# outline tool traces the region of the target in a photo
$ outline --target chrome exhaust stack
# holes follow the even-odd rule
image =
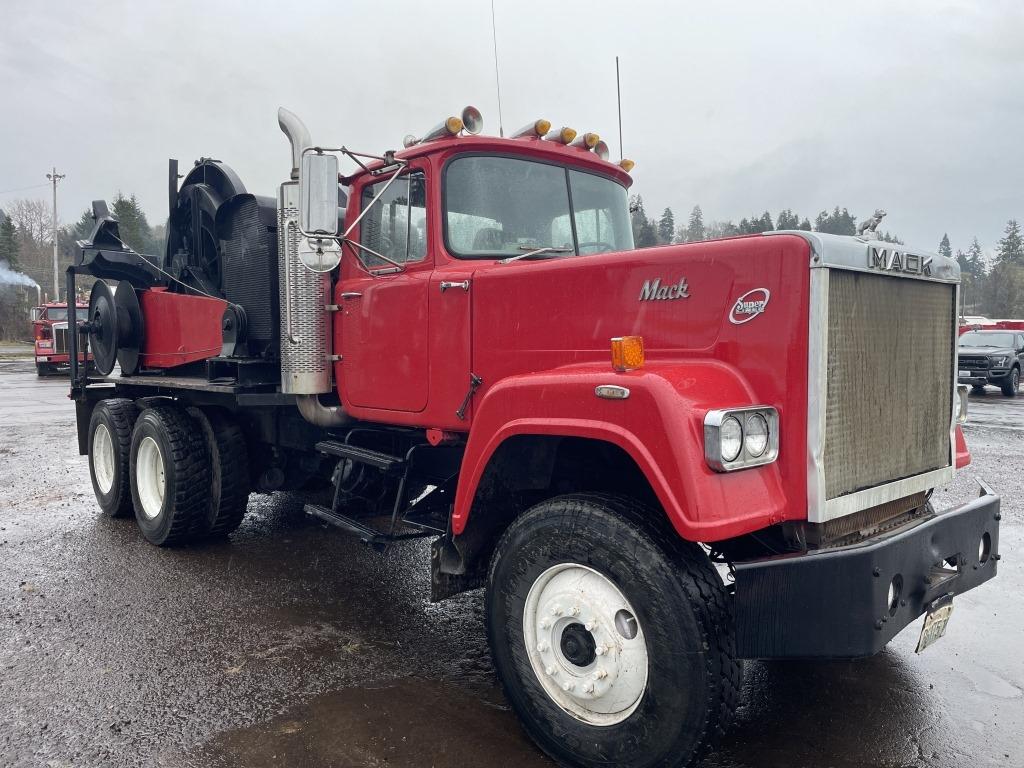
[[[303,151],[312,145],[309,131],[298,117],[282,107],[278,112],[278,122],[291,144],[292,167],[290,180],[280,185],[277,200],[280,322],[281,392],[297,395],[297,405],[304,418],[321,427],[339,426],[350,420],[341,408],[322,405],[316,396],[333,391],[331,330],[326,307],[330,302],[331,281],[329,273],[318,273],[306,268],[299,258],[300,246],[304,239],[300,230],[300,201],[299,178]]]

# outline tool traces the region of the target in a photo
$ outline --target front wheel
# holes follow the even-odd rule
[[[1007,376],[1005,381],[1001,387],[1002,395],[1009,397],[1016,397],[1019,388],[1020,380],[1020,370],[1014,367]]]
[[[513,523],[500,541],[490,568],[486,601],[488,636],[497,671],[510,701],[531,737],[555,760],[578,766],[685,766],[698,756],[727,728],[737,701],[740,672],[724,586],[703,551],[654,523],[662,513],[620,497],[575,494],[550,500],[531,508]]]

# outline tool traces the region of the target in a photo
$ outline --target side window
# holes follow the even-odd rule
[[[392,183],[378,200],[373,201],[387,183],[385,179],[363,188],[360,207],[365,210],[370,206],[360,223],[360,241],[362,245],[400,264],[421,261],[426,257],[426,210],[425,179],[422,172],[413,172],[399,178]],[[359,258],[367,268],[374,269],[388,266],[387,262],[360,248]]]
[[[1024,348],[1024,334],[1017,334],[1017,342],[1016,344],[1018,349]]]

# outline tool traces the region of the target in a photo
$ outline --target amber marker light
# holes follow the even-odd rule
[[[453,116],[446,119],[445,126],[448,132],[452,135],[456,135],[462,131],[463,127],[463,121],[458,117]]]
[[[544,119],[540,119],[530,123],[512,134],[511,138],[539,138],[544,136],[551,130],[551,122]]]
[[[623,159],[619,161],[619,166],[627,173],[631,172],[635,166],[635,162],[631,160],[627,159]]]
[[[564,144],[569,144],[577,137],[577,131],[570,127],[563,127],[561,128],[552,130],[546,133],[544,137],[546,140],[558,142]]]
[[[598,133],[589,132],[578,136],[571,144],[571,146],[582,148],[589,150],[593,150],[601,139]]]
[[[612,366],[615,371],[623,372],[637,369],[643,366],[645,358],[643,338],[639,336],[625,336],[611,339],[611,348]]]

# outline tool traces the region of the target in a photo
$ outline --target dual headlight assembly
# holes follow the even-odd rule
[[[774,408],[756,406],[744,408],[713,410],[707,413],[704,420],[705,457],[708,465],[717,471],[726,472],[771,463],[777,458],[779,445],[778,413]]]

